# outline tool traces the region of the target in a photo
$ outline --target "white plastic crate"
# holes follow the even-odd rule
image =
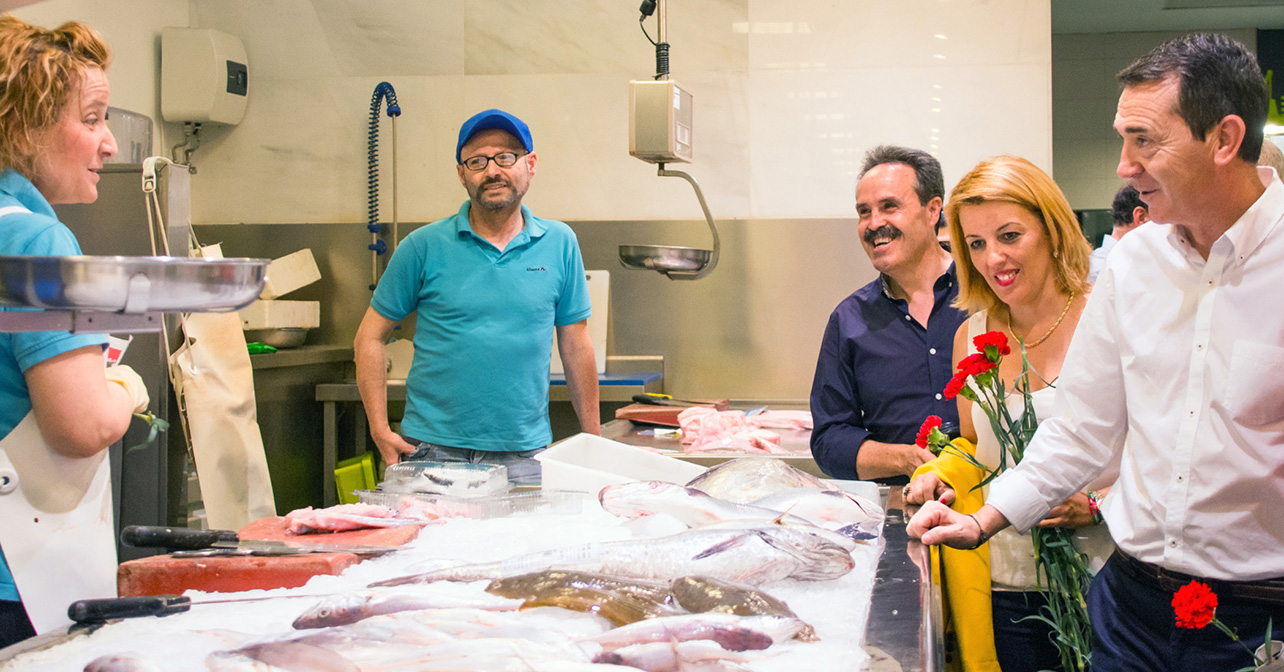
[[[581,491],[596,494],[605,486],[640,480],[657,480],[680,484],[684,484],[705,471],[704,467],[589,434],[582,433],[554,444],[534,458],[542,462],[542,488]]]

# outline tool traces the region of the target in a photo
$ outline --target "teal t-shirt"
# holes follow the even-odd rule
[[[415,230],[400,243],[372,297],[372,309],[394,322],[417,312],[413,362],[407,380],[406,408],[401,427],[405,436],[441,445],[491,451],[523,451],[547,446],[552,437],[548,417],[549,366],[554,328],[588,319],[591,309],[581,254],[574,232],[562,222],[534,217],[524,204],[521,209],[525,227],[502,251],[472,231],[468,218],[470,202],[465,202],[457,214]]]
[[[52,207],[26,178],[11,169],[5,169],[0,175],[0,210],[16,207],[26,209],[0,216],[0,255],[65,256],[82,254],[78,243],[69,229],[58,221]],[[32,409],[24,373],[30,367],[59,354],[91,345],[104,345],[107,339],[100,335],[74,335],[67,332],[25,332],[21,333],[0,333],[0,437],[7,436]],[[19,596],[7,565],[0,557],[0,600],[19,601]],[[27,309],[0,306],[5,311]]]

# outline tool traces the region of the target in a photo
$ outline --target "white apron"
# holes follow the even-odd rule
[[[68,605],[75,600],[116,596],[116,554],[108,450],[87,458],[70,458],[57,453],[43,440],[33,412],[29,412],[12,432],[0,441],[0,545],[30,620],[39,635],[71,623],[67,616]]]
[[[40,634],[70,624],[66,608],[75,600],[116,596],[116,552],[108,450],[104,450],[89,458],[68,458],[56,452],[44,441],[32,411],[0,442],[0,545],[33,628]],[[22,206],[0,207],[0,217],[30,211]]]

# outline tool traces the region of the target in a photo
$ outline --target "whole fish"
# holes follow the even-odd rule
[[[694,488],[721,499],[742,504],[747,504],[773,493],[801,487],[828,489],[837,489],[836,487],[784,463],[780,459],[761,457],[746,457],[732,460],[716,465],[686,484],[687,487]]]
[[[855,539],[870,539],[879,537],[886,513],[879,505],[863,497],[846,491],[811,488],[798,488],[776,493],[754,500],[752,506],[790,513],[805,519],[819,526],[834,530]]]
[[[637,481],[628,483],[606,486],[599,492],[599,500],[604,510],[612,514],[633,519],[659,513],[671,515],[690,527],[694,527],[731,520],[752,520],[769,521],[783,516],[793,522],[804,523],[809,522],[801,518],[760,506],[741,504],[717,498],[697,489],[660,481]]]
[[[608,542],[588,547],[587,559],[566,565],[575,568],[625,578],[669,580],[686,575],[705,575],[736,582],[758,585],[788,578],[807,580],[827,580],[843,576],[855,566],[849,550],[819,535],[783,526],[720,529],[698,528],[661,538]],[[372,583],[371,588],[439,581],[467,581],[504,578],[504,561],[468,565]]]
[[[621,665],[650,672],[677,672],[689,670],[693,667],[717,661],[737,663],[759,660],[765,654],[729,651],[714,641],[704,640],[677,642],[654,642],[627,646],[613,651],[600,653],[593,658],[593,662]]]
[[[509,611],[519,609],[522,601],[500,598],[461,598],[410,592],[361,591],[330,597],[310,608],[293,621],[294,629],[308,629],[350,624],[375,615],[402,611],[452,608],[463,607],[499,611]]]
[[[775,616],[744,616],[716,613],[701,613],[657,618],[619,627],[585,639],[601,646],[604,652],[616,651],[627,646],[651,642],[679,642],[695,640],[711,640],[729,651],[763,650],[775,643],[786,641],[794,637],[804,625],[799,619]]]
[[[324,648],[292,641],[277,641],[250,645],[230,651],[217,651],[210,654],[205,661],[210,672],[263,669],[254,665],[255,662],[270,666],[270,670],[284,670],[290,672],[359,672],[357,665],[338,653]]]
[[[744,616],[773,616],[797,618],[796,614],[782,601],[759,589],[702,576],[686,576],[671,581],[671,593],[681,607],[692,613],[726,613]],[[818,640],[811,625],[804,624],[797,635],[797,639],[808,642]]]
[[[645,619],[674,614],[675,610],[667,606],[672,600],[668,586],[662,583],[624,580],[596,573],[556,569],[550,569],[509,578],[496,579],[486,588],[487,592],[504,597],[525,600],[523,608],[550,606],[598,614],[606,618],[616,625],[623,625]]]

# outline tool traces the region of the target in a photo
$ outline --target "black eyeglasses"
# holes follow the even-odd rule
[[[951,244],[949,240],[938,240],[938,243],[943,250],[947,252],[951,252]]]
[[[505,152],[489,157],[480,155],[471,157],[463,161],[463,165],[471,171],[480,171],[485,169],[490,161],[492,161],[501,168],[508,168],[514,166],[519,158],[526,155],[512,152]]]

